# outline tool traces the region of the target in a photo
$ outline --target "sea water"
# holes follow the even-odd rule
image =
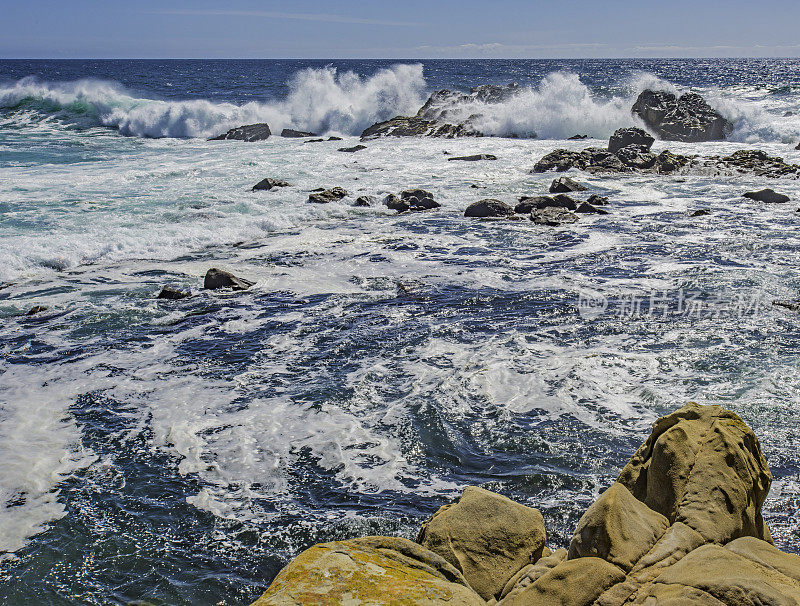
[[[421,521],[469,485],[480,485],[542,510],[552,547],[566,546],[580,514],[613,480],[658,417],[691,400],[731,408],[755,429],[775,477],[764,513],[779,548],[800,554],[799,316],[771,302],[800,298],[800,182],[750,176],[570,175],[611,200],[608,216],[583,216],[577,224],[552,229],[523,221],[465,220],[465,206],[488,196],[513,204],[520,195],[544,195],[554,174],[530,174],[535,161],[556,148],[602,147],[614,129],[638,124],[629,109],[644,88],[699,92],[735,125],[729,141],[698,144],[655,142],[654,151],[712,155],[757,148],[800,164],[800,60],[582,61],[0,61],[0,578],[0,604],[249,604],[293,555],[316,542],[372,534],[414,536]],[[339,153],[373,122],[414,113],[433,90],[513,82],[524,92],[501,105],[461,108],[465,115],[479,113],[484,139],[377,139],[357,154]],[[238,125],[259,122],[344,138],[315,144],[276,136],[259,143],[205,140]],[[352,207],[356,195],[382,196],[413,187],[426,188],[443,206],[433,212],[398,215],[382,206]],[[214,266],[256,282],[241,294],[202,291],[203,274]],[[769,206],[741,198],[743,192],[765,186],[790,195],[795,203]],[[350,197],[327,205],[307,204],[309,189],[334,186],[347,188]],[[195,293],[181,302],[155,299],[166,283]],[[286,179],[293,187],[253,192],[250,187],[265,177]],[[494,162],[448,162],[449,156],[494,153]]]

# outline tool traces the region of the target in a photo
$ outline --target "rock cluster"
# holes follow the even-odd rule
[[[473,106],[478,110],[481,104],[496,104],[508,100],[519,92],[519,85],[511,83],[507,86],[485,85],[473,88],[469,94],[444,90],[434,92],[414,116],[398,116],[386,121],[374,124],[363,131],[360,139],[365,140],[385,136],[426,136],[450,138],[466,136],[483,136],[473,125],[481,117],[479,112],[464,117],[464,109]]]
[[[346,190],[337,186],[332,188],[314,192],[309,195],[308,202],[313,203],[323,204],[337,201],[344,198],[349,194]]]
[[[458,502],[442,507],[423,525],[416,543],[400,538],[372,537],[322,544],[306,550],[282,570],[254,606],[321,604],[532,605],[588,606],[655,605],[757,606],[800,603],[800,556],[783,553],[775,547],[760,512],[772,480],[756,436],[737,415],[718,407],[691,403],[654,423],[651,435],[635,453],[618,478],[581,517],[568,548],[551,551],[546,545],[546,529],[539,511],[477,487],[467,487]]]
[[[396,210],[400,213],[410,211],[423,211],[438,208],[441,206],[434,198],[433,194],[427,190],[419,189],[411,189],[402,191],[399,195],[393,194],[387,195],[383,202],[391,210]]]
[[[268,123],[259,123],[255,124],[241,126],[230,130],[225,133],[209,139],[210,140],[237,140],[251,142],[264,140],[271,136],[271,131]]]
[[[677,98],[674,94],[662,91],[645,90],[639,96],[632,109],[633,113],[640,117],[647,127],[663,140],[689,142],[698,142],[722,140],[733,130],[733,125],[711,107],[699,94],[687,93]]]

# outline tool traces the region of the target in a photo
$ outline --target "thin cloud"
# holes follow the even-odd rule
[[[327,14],[315,14],[289,13],[266,11],[209,10],[164,10],[162,11],[150,11],[145,14],[192,16],[227,16],[250,17],[307,21],[330,23],[355,24],[398,27],[420,27],[426,25],[422,23],[366,19]]]

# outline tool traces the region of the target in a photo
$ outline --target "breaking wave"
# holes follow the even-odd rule
[[[367,77],[329,67],[302,69],[292,77],[286,99],[272,102],[252,102],[240,105],[202,100],[169,101],[137,97],[118,83],[88,79],[69,82],[48,83],[29,77],[0,88],[0,110],[30,122],[31,113],[76,125],[113,127],[126,136],[161,138],[211,137],[243,124],[267,122],[275,132],[287,127],[318,133],[359,134],[370,125],[398,115],[414,115],[425,100],[427,91],[422,64],[398,64]],[[686,91],[649,73],[635,73],[611,93],[594,91],[574,73],[554,72],[544,77],[538,85],[529,87],[500,103],[465,102],[447,111],[451,121],[470,119],[474,127],[488,135],[562,139],[579,133],[605,139],[617,128],[641,124],[629,110],[640,92],[649,88],[681,93]],[[697,90],[735,126],[731,139],[742,142],[790,142],[800,136],[800,97],[791,94],[775,95],[765,91],[733,89]]]

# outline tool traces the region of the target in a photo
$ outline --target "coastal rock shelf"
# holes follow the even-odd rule
[[[390,604],[535,606],[557,604],[569,606],[673,605],[742,606],[800,604],[800,557],[777,550],[760,512],[773,479],[755,434],[737,415],[720,407],[691,403],[655,422],[651,434],[611,485],[581,517],[568,548],[548,549],[545,524],[539,511],[477,487],[467,487],[458,501],[440,508],[422,527],[416,542],[393,537],[371,537],[321,544],[304,551],[279,573],[265,593],[253,606],[284,606],[306,604]]]

